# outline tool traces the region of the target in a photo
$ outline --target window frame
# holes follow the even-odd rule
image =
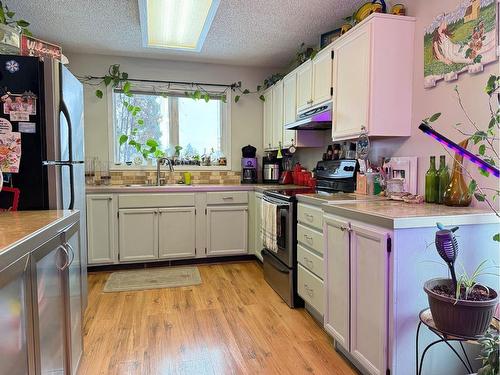
[[[231,90],[227,90],[226,95],[226,103],[221,102],[221,142],[222,150],[227,161],[227,166],[204,166],[182,165],[174,165],[175,171],[227,171],[232,170],[231,155],[231,105],[232,99],[231,94]],[[129,166],[123,163],[117,164],[115,158],[118,143],[115,137],[115,123],[114,92],[120,90],[107,87],[106,92],[107,99],[108,125],[108,158],[110,165],[110,170],[115,171],[121,171],[125,170],[134,171],[149,171],[156,170],[156,165],[144,165],[138,166],[133,164]],[[151,94],[158,94],[165,93],[168,95],[182,97],[185,90],[181,92],[167,92],[163,90],[154,90],[154,85],[149,84],[147,87],[143,87],[139,84],[134,83],[132,92]],[[211,86],[207,91],[213,90],[224,91],[225,87]]]

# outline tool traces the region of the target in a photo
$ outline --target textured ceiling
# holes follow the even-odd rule
[[[282,67],[288,64],[301,42],[311,45],[318,43],[319,35],[340,25],[344,17],[353,13],[365,0],[222,0],[201,52],[180,52],[146,48],[142,47],[138,7],[138,0],[7,0],[8,5],[17,12],[18,16],[31,22],[31,29],[35,36],[62,45],[64,51],[83,53],[90,53],[158,58],[162,59],[270,67]]]

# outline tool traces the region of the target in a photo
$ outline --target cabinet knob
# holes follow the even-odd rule
[[[339,229],[343,232],[344,232],[346,231],[350,233],[352,230],[351,228],[341,226]]]

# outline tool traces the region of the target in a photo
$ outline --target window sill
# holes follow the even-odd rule
[[[182,165],[174,166],[174,171],[182,172],[185,171],[195,171],[199,172],[208,171],[230,171],[232,170],[230,165],[224,166],[196,166]],[[133,165],[129,166],[123,165],[114,165],[110,167],[110,171],[117,171],[115,172],[124,171],[133,171],[156,172],[157,169],[156,166],[139,166]],[[169,168],[162,166],[160,170],[164,171]]]

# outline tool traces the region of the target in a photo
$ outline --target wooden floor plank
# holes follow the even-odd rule
[[[290,309],[264,280],[261,266],[255,261],[237,263],[203,265],[199,266],[202,284],[188,287],[156,289],[152,290],[104,293],[103,288],[110,272],[89,273],[89,302],[84,324],[84,353],[78,375],[113,374],[149,375],[164,374],[172,375],[279,374],[330,374],[348,375],[356,373],[339,354],[335,352],[327,335],[304,309]]]

